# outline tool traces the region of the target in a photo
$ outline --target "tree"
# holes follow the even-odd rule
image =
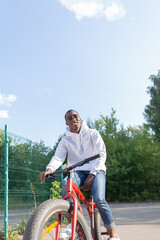
[[[160,144],[148,130],[143,126],[133,127],[129,126],[125,130],[123,126],[119,126],[119,121],[115,115],[115,110],[112,109],[110,116],[105,116],[101,115],[99,119],[95,120],[94,122],[88,121],[88,125],[93,128],[97,129],[100,133],[104,141],[106,147],[107,153],[106,168],[107,166],[106,185],[106,199],[109,201],[143,201],[151,199],[156,200],[160,200],[160,174],[158,170],[160,169]]]
[[[145,124],[145,126],[152,130],[156,137],[157,138],[160,140],[160,72],[156,75],[152,75],[148,78],[151,80],[152,84],[152,86],[149,86],[147,89],[147,93],[150,94],[150,101],[148,105],[146,105],[144,112],[144,116],[147,122],[147,124]]]

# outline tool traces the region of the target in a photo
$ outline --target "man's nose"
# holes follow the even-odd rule
[[[76,121],[76,119],[73,115],[72,117],[72,121]]]
[[[75,122],[77,120],[73,117],[72,116],[72,121]]]

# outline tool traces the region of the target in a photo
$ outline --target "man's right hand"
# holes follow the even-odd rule
[[[41,180],[41,184],[46,180],[46,176],[47,174],[52,173],[51,169],[47,169],[46,171],[39,174],[40,180]]]

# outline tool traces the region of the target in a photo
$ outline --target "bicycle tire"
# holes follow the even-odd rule
[[[103,222],[100,214],[97,208],[95,208],[94,217],[94,227],[95,225],[94,234],[95,240],[102,240],[106,238],[103,236],[108,236],[106,228],[105,229],[104,224]]]
[[[31,216],[26,226],[25,232],[24,233],[23,240],[38,240],[45,239],[49,240],[56,239],[55,236],[50,236],[49,234],[47,238],[42,238],[42,236],[45,230],[44,229],[46,225],[46,222],[48,225],[48,218],[49,220],[52,216],[52,221],[54,218],[54,214],[60,214],[65,217],[66,216],[65,220],[64,221],[68,220],[67,224],[72,221],[72,213],[70,210],[70,204],[68,201],[60,199],[52,199],[46,201],[39,206]],[[76,236],[76,240],[82,240],[80,239],[88,240],[92,240],[91,233],[90,233],[88,225],[83,215],[78,211],[77,219]],[[62,229],[63,228],[63,224],[61,224]],[[51,234],[55,234],[55,230],[54,229],[54,233]],[[72,239],[67,237],[66,239]],[[49,228],[47,224],[47,229]],[[57,219],[53,221],[57,221]],[[50,225],[54,225],[53,223]]]

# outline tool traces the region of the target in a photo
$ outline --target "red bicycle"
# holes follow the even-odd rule
[[[91,196],[90,201],[87,201],[82,193],[78,187],[72,181],[72,169],[78,166],[81,166],[99,157],[99,154],[89,158],[88,158],[72,166],[67,168],[47,175],[45,179],[53,179],[57,174],[62,173],[67,173],[67,186],[66,190],[67,192],[66,196],[62,199],[51,199],[46,201],[39,206],[31,216],[28,222],[24,233],[23,240],[63,240],[61,239],[70,240],[103,240],[105,235],[105,239],[109,239],[109,235],[108,235],[101,219],[101,217],[94,203],[92,195]],[[88,225],[84,216],[80,202],[81,200],[88,211],[88,213],[90,220],[90,228]],[[71,198],[73,201],[72,203],[66,200]]]

